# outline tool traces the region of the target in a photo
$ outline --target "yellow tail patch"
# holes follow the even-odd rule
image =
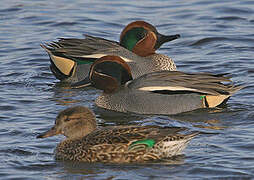
[[[230,96],[231,95],[221,95],[217,96],[207,95],[206,98],[207,103],[209,107],[215,107],[221,104],[224,100]]]
[[[51,58],[55,65],[63,74],[68,75],[69,75],[71,71],[75,64],[75,62],[69,59],[61,57],[55,56],[51,54],[50,53]]]

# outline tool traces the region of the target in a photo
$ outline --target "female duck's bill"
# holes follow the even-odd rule
[[[51,63],[50,68],[55,77],[60,80],[73,83],[79,81],[84,78],[87,74],[90,66],[94,61],[100,57],[107,55],[114,54],[118,56],[123,56],[127,59],[132,56],[132,61],[139,64],[143,61],[150,60],[151,64],[149,68],[152,70],[157,68],[171,70],[176,68],[172,60],[168,57],[164,55],[159,55],[154,52],[163,44],[167,42],[171,41],[180,37],[180,34],[170,35],[163,35],[158,32],[155,27],[148,23],[143,21],[136,21],[131,23],[125,27],[121,34],[119,43],[114,41],[107,40],[102,38],[88,36],[84,39],[68,38],[60,38],[59,41],[50,43],[45,45],[41,45],[47,52],[50,57],[50,61]],[[162,64],[165,64],[160,68],[157,61],[160,59],[164,60]],[[148,59],[144,58],[152,55],[156,55]],[[167,68],[165,65],[166,61],[168,63]],[[133,57],[133,53],[138,56]],[[155,63],[158,66],[153,67]],[[136,71],[132,73],[135,75]],[[144,70],[147,67],[143,67]]]
[[[88,78],[83,81],[76,84],[72,84],[72,87],[78,86],[80,87],[84,84],[88,84],[103,91],[102,95],[96,99],[96,105],[102,108],[122,112],[131,112],[141,114],[165,114],[167,115],[180,113],[190,111],[201,108],[211,108],[219,106],[226,103],[230,96],[242,88],[242,86],[234,85],[230,78],[222,74],[198,73],[186,73],[178,71],[165,71],[149,73],[133,80],[131,75],[131,71],[127,64],[120,57],[114,56],[104,56],[96,61],[91,67]]]
[[[60,112],[55,121],[55,125],[49,130],[37,136],[37,138],[44,138],[60,134],[66,135],[67,139],[62,141],[56,148],[55,153],[56,160],[67,160],[89,162],[129,163],[144,162],[169,158],[173,156],[181,154],[190,140],[198,134],[198,132],[194,132],[186,134],[178,134],[182,131],[187,129],[186,128],[172,127],[148,126],[110,126],[97,129],[95,116],[92,111],[85,107],[79,106],[68,108],[61,112]]]

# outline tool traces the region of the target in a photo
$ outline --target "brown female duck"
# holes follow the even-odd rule
[[[181,154],[191,139],[198,134],[197,132],[186,134],[180,134],[178,133],[186,128],[151,126],[114,126],[101,128],[97,128],[95,116],[93,112],[86,107],[76,106],[77,107],[72,107],[60,112],[56,119],[55,124],[51,129],[37,136],[37,138],[44,138],[60,134],[66,135],[67,139],[63,140],[57,147],[55,151],[55,156],[57,160],[67,160],[89,162],[101,162],[120,163],[143,162],[158,160]]]

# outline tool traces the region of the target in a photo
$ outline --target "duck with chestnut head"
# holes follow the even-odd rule
[[[112,41],[97,37],[86,35],[86,38],[82,39],[70,38],[60,38],[59,41],[45,45],[41,45],[49,55],[51,64],[50,68],[56,78],[66,82],[74,83],[83,79],[88,75],[89,69],[92,63],[99,58],[106,55],[114,55],[119,56],[130,66],[133,78],[135,78],[144,74],[151,72],[163,70],[176,70],[176,66],[171,58],[165,55],[159,54],[155,52],[164,43],[171,41],[180,37],[180,34],[166,36],[159,33],[154,26],[144,21],[134,21],[126,26],[123,30],[120,36],[120,42]]]
[[[90,85],[98,89],[104,90],[103,92],[95,101],[96,105],[102,108],[122,112],[129,112],[141,114],[162,114],[167,115],[176,114],[203,108],[214,108],[226,103],[229,98],[244,86],[235,85],[226,74],[196,73],[186,73],[178,71],[163,71],[148,73],[133,80],[131,69],[125,61],[121,57],[115,56],[104,56],[93,63],[89,72],[89,76],[82,81],[72,84],[72,87],[81,87]]]

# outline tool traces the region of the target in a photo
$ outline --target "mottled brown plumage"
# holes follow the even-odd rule
[[[57,134],[63,134],[68,138],[61,142],[57,147],[55,151],[56,159],[61,160],[68,160],[88,162],[104,162],[119,163],[142,162],[157,160],[180,154],[187,144],[197,133],[193,133],[185,135],[177,133],[181,131],[186,129],[185,128],[171,127],[147,126],[117,126],[100,128],[96,128],[95,116],[88,108],[80,106],[69,108],[59,113],[58,117],[56,119],[55,126],[50,130],[37,136],[37,138],[43,138],[56,135]]]

